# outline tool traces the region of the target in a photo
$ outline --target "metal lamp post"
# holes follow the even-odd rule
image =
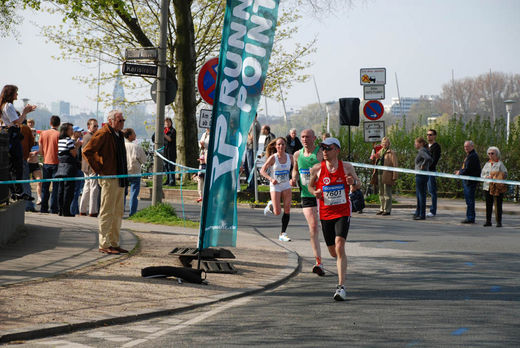
[[[514,102],[515,103],[517,102],[513,100],[506,100],[504,101],[506,108],[507,115],[506,132],[506,141],[508,144],[510,132],[510,116]]]

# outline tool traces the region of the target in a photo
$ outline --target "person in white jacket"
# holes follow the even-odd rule
[[[145,164],[147,159],[143,148],[134,142],[136,138],[136,133],[131,127],[123,130],[125,141],[128,174],[141,174],[141,165]],[[140,190],[141,177],[129,177],[130,189],[130,209],[129,216],[133,215],[137,212],[138,202],[138,197]],[[126,196],[128,193],[128,188],[125,188],[125,208],[126,206]]]

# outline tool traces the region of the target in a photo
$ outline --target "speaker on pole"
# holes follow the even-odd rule
[[[359,114],[360,98],[340,98],[339,101],[340,106],[339,111],[339,119],[340,125],[359,126]]]

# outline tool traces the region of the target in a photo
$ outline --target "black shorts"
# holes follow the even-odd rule
[[[301,197],[301,200],[302,208],[312,207],[316,207],[317,205],[317,201],[315,197]]]
[[[346,241],[348,233],[350,222],[350,215],[330,220],[320,220],[321,222],[323,235],[327,246],[331,246],[335,245],[335,237],[343,237]]]
[[[41,169],[39,163],[28,163],[29,167],[29,172],[32,173],[35,171],[36,171]]]

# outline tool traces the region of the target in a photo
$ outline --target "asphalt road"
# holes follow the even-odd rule
[[[321,278],[310,272],[314,261],[308,240],[308,230],[300,209],[292,212],[288,232],[293,241],[282,245],[297,252],[302,258],[302,271],[279,288],[251,297],[244,298],[177,315],[130,324],[103,328],[29,342],[24,346],[83,347],[137,347],[254,346],[258,345],[319,347],[324,346],[399,347],[477,346],[518,346],[520,342],[520,263],[519,216],[504,216],[504,228],[483,227],[481,223],[467,226],[459,223],[463,216],[461,211],[441,212],[435,218],[424,221],[412,221],[412,209],[394,209],[391,216],[379,217],[370,209],[363,214],[354,214],[348,239],[348,265],[347,288],[349,301],[335,302],[332,298],[337,279],[334,260],[326,255],[326,247],[321,244],[327,275]],[[239,231],[259,233],[275,240],[280,227],[280,217],[264,217],[261,209],[241,208],[239,212]],[[198,219],[198,206],[185,205],[186,217]],[[177,204],[179,215],[183,209]]]

